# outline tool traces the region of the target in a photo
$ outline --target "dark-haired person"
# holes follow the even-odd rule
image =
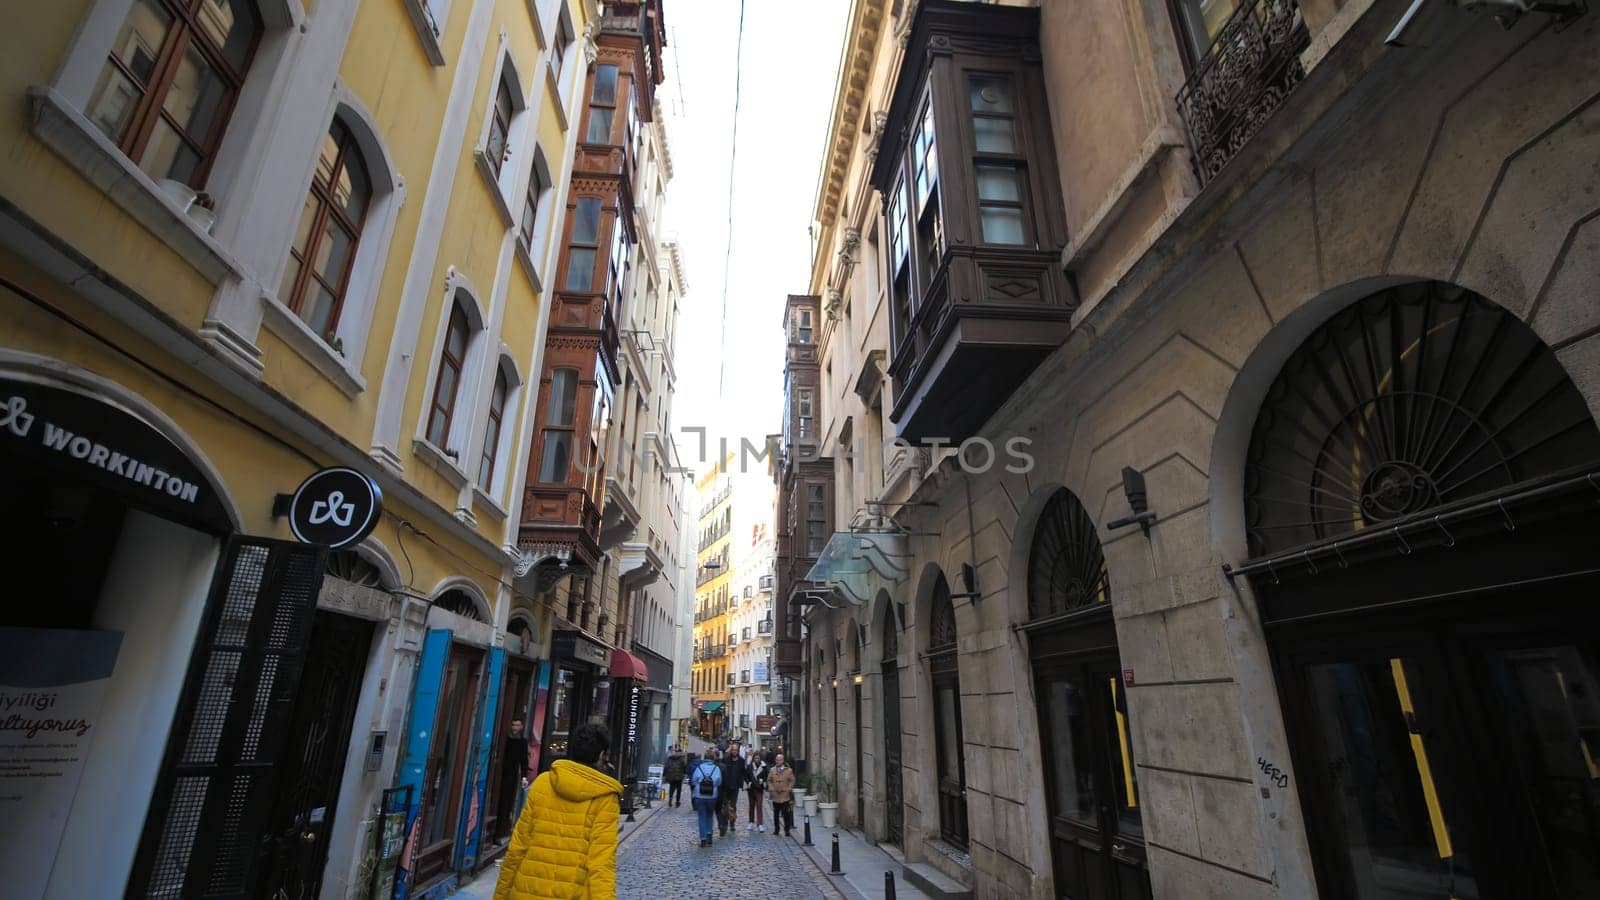
[[[534,781],[502,864],[493,900],[580,900],[584,898],[614,898],[617,843],[622,785],[600,769],[608,763],[609,731],[602,725],[586,724],[576,729],[569,740],[567,756]]]

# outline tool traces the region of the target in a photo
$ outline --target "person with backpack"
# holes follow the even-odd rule
[[[722,770],[712,757],[714,751],[709,751],[691,769],[689,778],[691,787],[691,805],[696,813],[700,836],[700,847],[712,846],[712,818],[719,804],[723,778]]]

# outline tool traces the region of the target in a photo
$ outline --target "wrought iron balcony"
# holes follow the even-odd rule
[[[757,629],[757,634],[771,634],[773,630],[773,622],[769,619],[758,622]]]
[[[1232,14],[1175,99],[1185,121],[1193,152],[1196,171],[1203,184],[1216,176],[1281,105],[1305,75],[1299,57],[1311,41],[1297,0],[1247,0]]]

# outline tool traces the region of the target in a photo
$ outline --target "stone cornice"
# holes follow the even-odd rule
[[[825,247],[844,192],[850,164],[859,130],[856,126],[866,101],[878,43],[885,17],[884,0],[853,0],[845,47],[841,60],[813,218],[821,224]]]

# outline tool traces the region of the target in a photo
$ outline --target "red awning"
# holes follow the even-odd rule
[[[640,681],[648,681],[648,671],[644,663],[636,656],[628,652],[619,649],[613,651],[610,669],[611,676],[615,678],[628,678]]]

